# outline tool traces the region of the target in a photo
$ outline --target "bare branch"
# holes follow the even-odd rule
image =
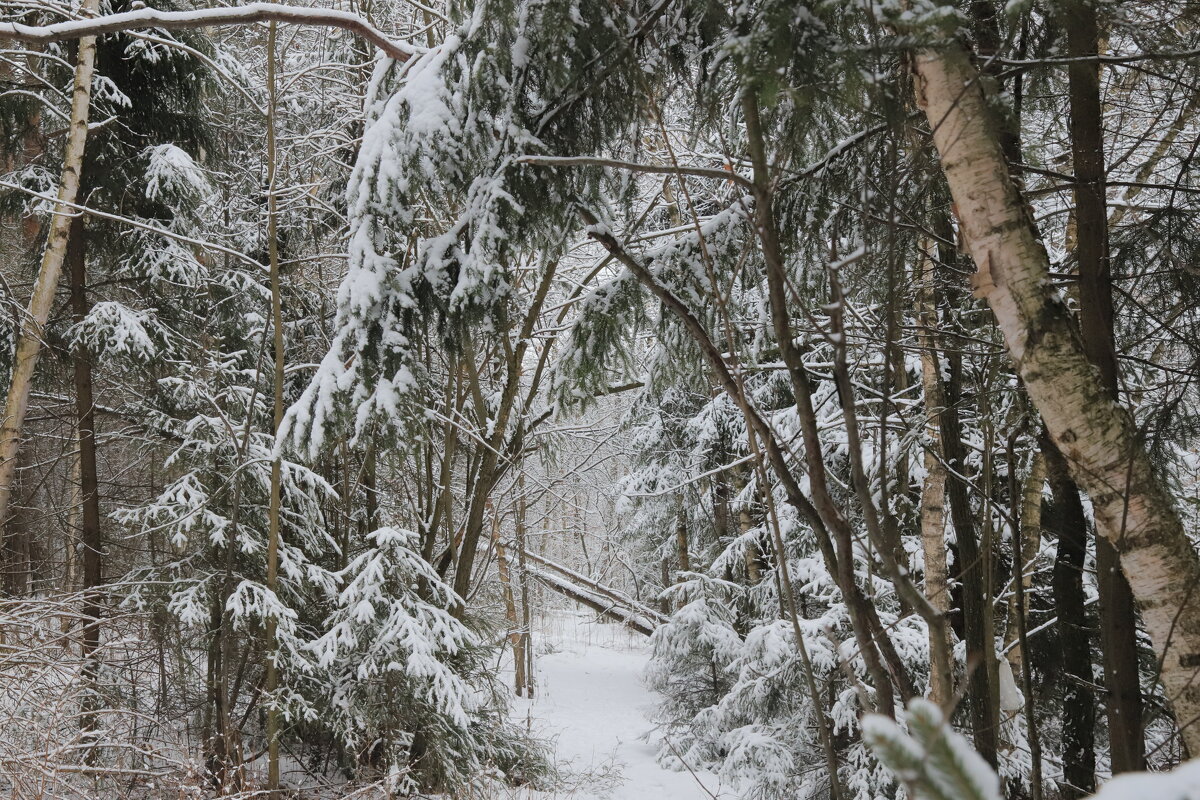
[[[750,180],[736,173],[727,170],[701,167],[645,164],[598,157],[568,156],[563,157],[549,156],[525,156],[516,159],[516,162],[541,166],[598,166],[644,173],[679,175],[686,175],[726,180],[750,188],[754,185]]]
[[[171,12],[148,8],[87,19],[79,19],[42,26],[33,26],[9,22],[0,24],[0,37],[31,43],[46,43],[146,28],[169,30],[271,22],[338,28],[349,31],[375,46],[391,58],[403,63],[423,50],[403,41],[391,38],[357,14],[331,9],[301,8],[275,3],[252,3],[241,7],[201,9]]]

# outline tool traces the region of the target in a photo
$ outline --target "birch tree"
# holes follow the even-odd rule
[[[1053,440],[1070,465],[1074,478],[1091,498],[1100,532],[1117,547],[1121,563],[1161,661],[1161,676],[1190,751],[1200,752],[1200,729],[1194,723],[1200,713],[1200,689],[1194,679],[1200,663],[1200,601],[1193,590],[1200,577],[1200,562],[1184,531],[1173,500],[1150,461],[1131,417],[1104,392],[1069,314],[1048,283],[1048,260],[1036,227],[1012,179],[995,132],[978,73],[961,44],[950,40],[915,52],[913,67],[918,101],[931,127],[968,249],[976,262],[975,291],[989,302],[1003,333],[1011,356]]]
[[[9,516],[9,506],[21,437],[35,370],[43,347],[44,328],[48,319],[63,268],[84,166],[96,53],[96,36],[84,36],[78,40],[72,89],[69,124],[57,192],[57,204],[31,298],[20,325],[0,430],[0,542]],[[84,13],[94,14],[99,7],[98,0],[86,0],[82,7]]]

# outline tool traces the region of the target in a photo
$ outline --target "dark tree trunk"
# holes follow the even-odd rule
[[[986,596],[985,565],[964,476],[966,471],[958,406],[961,399],[961,360],[955,353],[948,353],[949,378],[945,385],[946,406],[939,420],[942,448],[949,469],[946,492],[957,543],[955,569],[961,586],[963,631],[967,649],[968,680],[967,693],[972,733],[976,749],[994,767],[997,763],[997,739],[999,724],[998,686],[993,681],[995,654],[994,642],[989,639],[987,617],[993,612]]]
[[[1087,540],[1087,525],[1078,489],[1070,476],[1066,461],[1043,433],[1042,444],[1047,464],[1047,476],[1053,499],[1048,529],[1059,537],[1053,573],[1053,591],[1057,614],[1057,624],[1063,668],[1066,675],[1063,688],[1063,784],[1060,788],[1063,800],[1073,800],[1091,793],[1095,787],[1095,755],[1094,748],[1095,698],[1091,686],[1093,682],[1090,645],[1083,587],[1083,572]]]
[[[979,67],[990,77],[1002,83],[1004,66],[997,57],[1005,44],[1005,38],[1000,28],[1000,4],[992,0],[973,0],[970,4],[971,29],[975,42],[975,50],[981,62]],[[1012,176],[1019,178],[1022,160],[1019,113],[1020,107],[1019,102],[1014,104],[1014,117],[1003,118],[997,135],[1005,158],[1009,164]],[[1021,80],[1019,72],[1015,80]]]
[[[671,576],[671,572],[668,558],[665,555],[660,562],[660,579],[664,592],[672,585]],[[672,611],[670,602],[664,595],[660,599],[659,603],[661,612],[668,616]]]
[[[372,437],[367,448],[363,470],[363,483],[366,502],[366,514],[365,518],[367,533],[373,532],[379,527],[378,512],[377,459],[374,437]]]
[[[676,521],[676,529],[675,533],[676,543],[676,550],[678,562],[678,567],[681,572],[687,572],[691,571],[689,540],[685,513],[681,508]]]
[[[1098,63],[1091,61],[1079,61],[1069,64],[1070,122],[1075,178],[1075,253],[1078,264],[1080,324],[1085,353],[1100,372],[1103,384],[1114,401],[1118,400],[1118,376],[1113,329],[1113,305],[1109,250],[1101,101]],[[1119,565],[1118,553],[1106,536],[1096,536],[1096,554],[1101,638],[1112,768],[1113,773],[1142,770],[1144,761],[1142,710],[1137,653],[1136,616],[1131,589]],[[1075,0],[1065,4],[1061,11],[1070,56],[1079,59],[1099,53],[1099,34],[1095,10],[1089,4]]]
[[[102,558],[103,548],[98,486],[92,371],[90,357],[85,346],[76,347],[73,359],[80,484],[83,593],[82,615],[85,619],[81,649],[85,663],[84,674],[86,686],[84,693],[81,726],[86,733],[92,733],[98,728],[97,711],[100,705],[97,693],[99,632],[102,611],[98,591],[102,583]],[[73,319],[79,324],[86,316],[90,308],[86,293],[86,232],[82,216],[77,216],[72,222],[66,256],[70,273],[70,294]]]

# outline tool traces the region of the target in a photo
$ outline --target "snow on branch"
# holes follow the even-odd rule
[[[154,28],[168,30],[272,22],[339,28],[349,31],[375,46],[395,60],[403,63],[421,50],[406,42],[392,38],[356,14],[332,9],[303,8],[273,3],[251,3],[241,7],[168,11],[146,8],[88,19],[73,20],[41,26],[33,26],[10,22],[0,24],[0,36],[24,42],[39,43],[67,40],[144,28]]]

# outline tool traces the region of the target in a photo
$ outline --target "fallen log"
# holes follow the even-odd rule
[[[614,620],[643,635],[650,636],[660,623],[651,620],[632,609],[623,607],[607,597],[590,591],[542,569],[530,568],[527,573],[548,588],[561,594],[595,611],[602,616]]]
[[[617,605],[625,606],[644,617],[656,627],[669,621],[667,616],[620,591],[599,583],[569,568],[526,550],[525,555],[528,560],[558,573],[570,582],[596,595],[607,598]]]

